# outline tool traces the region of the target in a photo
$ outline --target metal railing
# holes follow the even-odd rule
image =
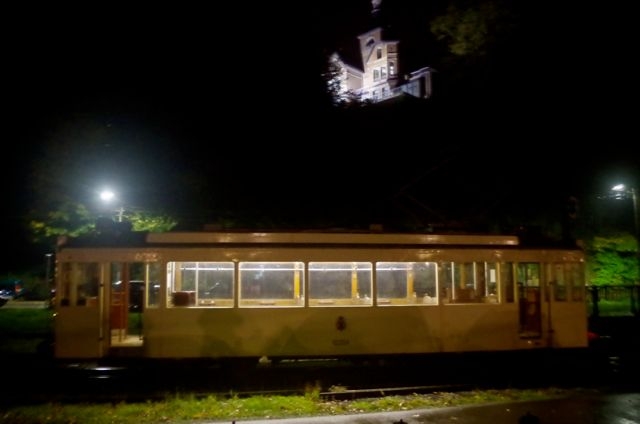
[[[588,298],[588,312],[590,317],[609,316],[624,316],[622,315],[636,316],[640,316],[640,284],[632,285],[587,285],[587,291],[590,295]]]

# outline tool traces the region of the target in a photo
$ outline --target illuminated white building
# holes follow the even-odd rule
[[[331,55],[330,64],[333,70],[331,83],[335,85],[334,95],[337,101],[343,101],[356,100],[378,102],[401,95],[405,93],[418,98],[430,98],[432,93],[432,68],[426,67],[408,71],[402,69],[398,40],[385,40],[382,27],[377,27],[358,36],[357,52],[345,48]]]

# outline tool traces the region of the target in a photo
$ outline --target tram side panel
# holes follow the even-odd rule
[[[76,306],[57,308],[55,320],[54,321],[55,341],[54,350],[56,358],[66,358],[70,359],[77,358],[96,358],[101,357],[105,354],[100,329],[100,312],[98,307]]]
[[[365,307],[212,309],[194,308],[150,310],[145,318],[145,354],[150,357],[166,358],[183,357],[189,358],[280,357],[325,357],[390,355],[509,350],[532,346],[521,343],[518,333],[517,311],[513,308],[496,305],[441,305],[429,307]]]
[[[520,337],[518,308],[515,304],[453,304],[398,306],[211,308],[194,307],[150,308],[144,311],[144,354],[149,357],[170,358],[209,358],[266,356],[299,357],[438,353],[525,349],[539,347],[586,347],[586,323],[584,305],[580,302],[565,302],[543,307],[543,336],[533,341]],[[98,307],[79,306],[60,308],[56,320],[56,356],[62,358],[98,357],[103,356],[100,340],[100,316]],[[547,327],[549,323],[552,331],[550,339]]]
[[[232,357],[336,357],[354,355],[372,355],[439,352],[442,345],[438,308],[414,308],[333,307],[329,308],[253,308],[212,310],[197,308],[173,309],[150,311],[146,318],[145,344],[146,354],[151,357],[207,357],[211,358]]]

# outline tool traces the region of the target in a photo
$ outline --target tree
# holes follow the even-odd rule
[[[29,224],[34,242],[52,247],[55,245],[55,240],[60,236],[67,236],[74,237],[101,232],[101,228],[98,222],[102,219],[113,223],[113,218],[105,218],[89,210],[85,205],[67,200],[59,205],[57,209],[48,211],[41,219],[32,219]],[[132,231],[149,232],[162,232],[169,231],[177,225],[177,220],[167,215],[155,215],[147,212],[127,211],[123,216],[124,221],[129,222]]]
[[[34,218],[29,222],[29,226],[32,233],[34,242],[47,244],[51,246],[55,245],[54,240],[60,236],[70,236],[74,237],[89,233],[95,230],[96,217],[82,204],[72,202],[67,200],[61,203],[57,209],[47,211],[39,218]]]
[[[450,52],[458,56],[484,56],[498,40],[513,29],[511,13],[501,1],[487,1],[467,7],[461,7],[454,4],[449,6],[446,13],[433,19],[430,24],[431,30],[438,40],[443,40],[447,42]]]
[[[593,285],[619,285],[634,284],[638,279],[639,275],[637,258],[638,244],[635,237],[627,233],[621,233],[609,236],[595,236],[587,245],[586,251],[587,255],[587,268],[588,276],[587,281]]]
[[[40,151],[35,152],[31,169],[28,228],[33,242],[45,244],[48,252],[58,236],[77,236],[98,231],[96,224],[99,217],[105,214],[104,206],[99,203],[98,192],[106,181],[123,188],[121,201],[127,205],[136,200],[136,210],[126,210],[125,217],[134,231],[167,231],[177,225],[177,220],[160,205],[153,203],[161,200],[161,195],[176,198],[172,193],[186,191],[176,189],[176,181],[182,181],[179,163],[180,156],[164,136],[151,130],[140,122],[135,123],[121,117],[91,115],[79,116],[70,115],[44,136]],[[161,186],[163,193],[153,192]]]
[[[371,102],[363,100],[361,96],[352,90],[347,90],[344,78],[344,73],[343,64],[336,54],[334,54],[329,58],[326,69],[323,75],[326,82],[327,90],[328,95],[332,98],[332,106],[341,108],[356,107],[371,104]]]
[[[162,232],[170,231],[179,223],[175,219],[167,215],[154,215],[143,212],[134,212],[127,216],[132,224],[133,231]]]

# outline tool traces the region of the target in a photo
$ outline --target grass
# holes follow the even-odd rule
[[[632,316],[633,312],[631,306],[631,299],[617,300],[605,300],[601,299],[598,303],[599,316],[607,317],[610,316]],[[593,311],[593,305],[589,302],[587,313],[592,315]],[[640,305],[636,305],[636,309],[640,308]]]
[[[32,406],[23,406],[10,408],[0,413],[0,423],[24,424],[39,423],[123,423],[177,423],[207,421],[229,422],[242,419],[267,419],[367,413],[399,411],[511,401],[534,400],[565,396],[576,391],[552,388],[541,390],[488,390],[451,393],[416,394],[405,396],[390,396],[379,398],[344,401],[330,401],[322,399],[317,391],[310,392],[303,396],[256,396],[248,398],[211,396],[203,397],[177,395],[161,401],[134,403],[98,404],[60,404],[54,403]]]
[[[48,309],[18,309],[0,308],[0,355],[17,355],[36,354],[42,343],[53,338],[53,311]]]
[[[34,308],[16,309],[4,308],[0,308],[0,334],[6,335],[25,336],[41,336],[51,334],[53,330],[53,311],[48,309]]]

